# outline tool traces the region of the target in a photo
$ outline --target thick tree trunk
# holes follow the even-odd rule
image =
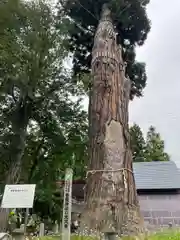
[[[128,108],[130,89],[130,80],[125,78],[125,65],[122,59],[121,52],[121,48],[117,46],[115,33],[110,16],[110,12],[106,6],[104,6],[101,19],[98,26],[94,41],[94,45],[92,55],[92,64],[93,86],[90,98],[89,115],[89,135],[90,141],[89,164],[89,169],[86,188],[87,192],[86,197],[87,206],[82,217],[83,225],[90,229],[105,233],[132,234],[140,234],[143,230],[143,223],[140,211],[132,168],[132,157],[129,144],[128,117]]]
[[[27,110],[26,112],[23,108],[20,108],[17,112],[15,116],[16,118],[13,124],[12,123],[13,127],[14,137],[10,151],[10,167],[6,177],[5,184],[14,184],[18,183],[19,180],[21,175],[22,161],[23,156],[25,148],[28,120]],[[3,232],[7,230],[8,224],[8,220],[9,210],[0,208],[0,232]]]

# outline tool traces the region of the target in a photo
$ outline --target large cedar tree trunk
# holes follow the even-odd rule
[[[27,128],[29,116],[28,115],[28,111],[27,107],[23,106],[19,108],[18,108],[16,112],[14,114],[14,120],[12,124],[14,134],[12,144],[10,150],[9,148],[10,154],[10,165],[9,169],[7,173],[7,176],[5,180],[5,184],[17,184],[19,181],[21,174],[22,164],[22,160],[25,148],[26,140]],[[9,209],[4,209],[0,208],[0,232],[4,232],[7,230],[8,224]]]
[[[86,199],[87,205],[82,217],[83,225],[90,229],[105,233],[132,234],[140,234],[143,230],[143,221],[140,212],[139,204],[137,196],[134,178],[132,171],[132,157],[129,144],[128,117],[128,108],[130,89],[130,83],[129,79],[125,78],[125,65],[122,58],[121,51],[121,47],[116,44],[116,36],[108,8],[103,6],[102,16],[97,29],[94,40],[94,45],[92,53],[92,69],[93,85],[90,98],[89,115],[89,138],[90,142],[89,163],[89,170],[105,170],[101,171],[88,172],[86,190]],[[111,169],[116,171],[107,171]]]

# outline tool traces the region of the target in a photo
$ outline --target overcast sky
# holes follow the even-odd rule
[[[180,85],[180,14],[179,16],[180,8],[180,0],[151,0],[148,9],[148,15],[152,22],[152,28],[145,45],[137,50],[138,55],[138,59],[145,62],[147,66],[147,74],[148,78],[147,85],[144,92],[144,97],[133,101],[130,105],[130,123],[134,122],[138,123],[145,133],[150,125],[152,125],[156,127],[165,141],[166,151],[171,155],[171,159],[175,161],[180,168],[180,105]]]

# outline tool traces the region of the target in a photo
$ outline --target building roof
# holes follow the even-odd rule
[[[135,178],[136,186],[137,190],[141,190],[170,189],[180,189],[180,173],[176,165],[173,161],[161,162],[156,161],[158,162],[153,161],[155,162],[143,162],[133,163],[134,176]]]

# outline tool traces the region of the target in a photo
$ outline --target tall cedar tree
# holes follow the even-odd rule
[[[150,23],[146,13],[146,7],[150,0],[79,0],[59,0],[61,12],[62,12],[62,6],[66,13],[74,23],[74,27],[69,31],[70,37],[68,44],[70,50],[73,54],[73,62],[74,74],[77,75],[90,72],[92,56],[93,39],[98,25],[103,4],[107,3],[109,8],[111,9],[111,15],[117,35],[117,43],[121,44],[123,59],[127,64],[125,75],[131,79],[131,99],[135,96],[142,96],[142,91],[146,85],[146,80],[147,78],[145,70],[145,64],[141,62],[137,62],[136,59],[135,46],[142,46],[147,37],[147,35],[150,30]],[[91,87],[91,83],[89,83],[89,87]]]
[[[81,73],[89,70],[91,65],[92,73],[92,85],[90,89],[89,120],[89,139],[90,143],[89,156],[89,169],[86,190],[86,197],[87,205],[82,218],[82,225],[84,225],[89,229],[115,235],[117,233],[137,234],[143,231],[143,224],[138,202],[134,179],[132,172],[132,157],[130,149],[130,139],[128,129],[128,108],[129,98],[135,95],[140,96],[146,80],[144,65],[135,62],[135,44],[142,45],[149,31],[150,27],[146,14],[146,7],[147,1],[142,3],[139,1],[86,1],[80,0],[78,1],[69,1],[61,2],[66,12],[69,16],[77,25],[70,33],[70,38],[69,45],[74,53],[74,70],[75,74]],[[126,45],[127,39],[129,43],[128,48]]]
[[[131,145],[131,149],[133,158],[133,162],[141,162],[146,161],[145,159],[146,143],[144,138],[143,133],[139,125],[135,124],[134,125],[130,127],[130,131]]]
[[[164,147],[164,142],[161,138],[160,134],[156,132],[156,131],[155,127],[151,126],[150,127],[147,133],[146,142],[146,148],[145,155],[146,161],[168,161],[170,160],[170,156],[164,151],[165,145]]]

